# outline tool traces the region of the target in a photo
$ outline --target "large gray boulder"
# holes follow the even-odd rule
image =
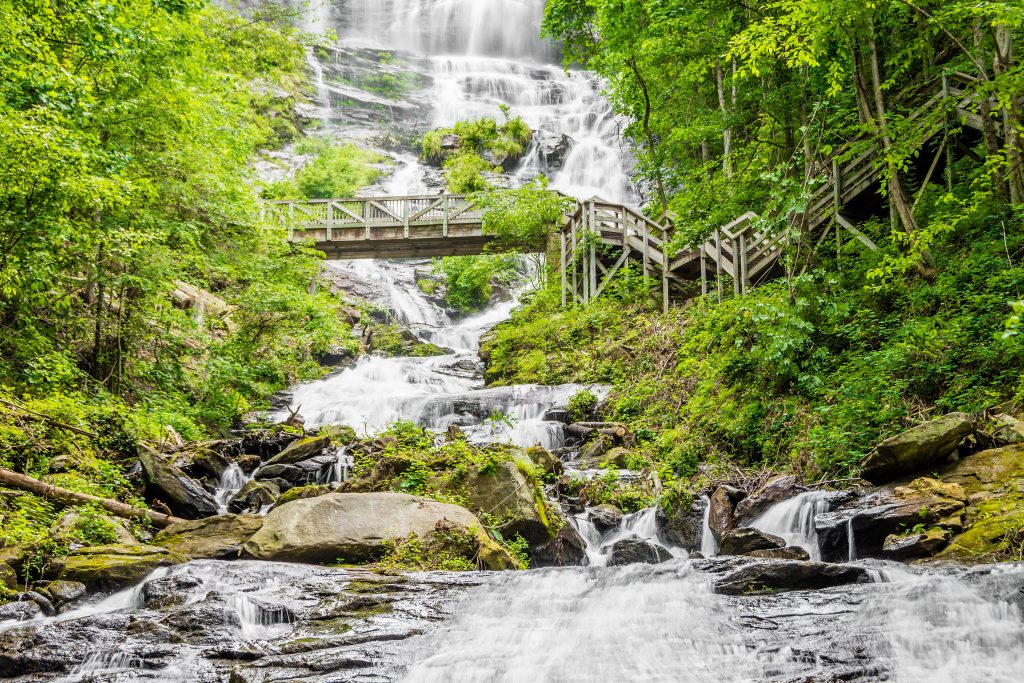
[[[747,559],[733,569],[730,564],[716,567],[714,561],[700,560],[695,562],[695,567],[716,572],[726,570],[714,581],[714,592],[729,595],[746,595],[797,590],[811,590],[856,583],[870,583],[870,578],[866,569],[860,567],[819,562],[787,560],[763,560]]]
[[[618,566],[641,563],[652,564],[658,564],[672,559],[672,555],[668,550],[661,546],[639,538],[623,539],[616,542],[610,548],[609,566]]]
[[[254,480],[246,483],[231,499],[228,504],[228,510],[233,513],[257,513],[262,509],[275,503],[281,495],[280,487],[272,480]]]
[[[781,538],[753,528],[739,528],[727,532],[722,536],[719,551],[719,555],[743,555],[754,551],[781,548],[786,545],[785,540]]]
[[[218,514],[218,505],[215,499],[202,485],[154,451],[143,447],[140,451],[139,458],[146,486],[147,497],[157,499],[166,504],[176,516],[194,519]]]
[[[466,485],[470,505],[473,510],[487,513],[503,521],[499,531],[506,538],[511,538],[518,534],[528,541],[531,546],[543,544],[550,540],[553,536],[548,525],[547,510],[533,480],[524,472],[517,462],[502,462],[492,468],[475,470],[470,473]]]
[[[323,454],[325,450],[331,447],[331,440],[329,436],[322,437],[308,437],[299,439],[291,443],[280,453],[267,461],[266,465],[294,465]]]
[[[473,534],[479,543],[477,558],[489,569],[502,569],[515,565],[514,561],[483,532],[483,525],[470,511],[461,507],[405,494],[388,493],[334,493],[307,499],[296,500],[277,507],[265,517],[263,527],[244,544],[244,554],[254,558],[264,560],[315,563],[329,563],[339,561],[361,562],[374,560],[383,554],[386,542],[406,538],[414,534],[421,539],[429,539],[437,530],[457,527]]]
[[[244,544],[263,526],[264,517],[257,515],[241,515],[229,514],[197,520],[192,520],[171,525],[160,531],[153,541],[160,546],[194,559],[232,559],[238,557]]]
[[[688,507],[677,507],[669,513],[659,507],[658,514],[658,520],[662,537],[670,543],[690,551],[700,548],[702,539],[704,507],[708,504],[702,499],[696,499]]]
[[[734,528],[734,515],[735,507],[745,496],[745,492],[740,489],[725,485],[716,488],[710,499],[710,508],[708,522],[711,532],[715,539],[719,541],[724,533]]]
[[[139,582],[157,568],[179,564],[187,562],[189,558],[165,548],[146,545],[110,545],[87,547],[73,551],[66,557],[56,563],[60,580],[76,581],[95,588],[112,589]]]
[[[942,463],[960,442],[975,431],[976,423],[968,413],[954,412],[913,427],[882,442],[861,461],[862,477],[875,484],[881,484]]]

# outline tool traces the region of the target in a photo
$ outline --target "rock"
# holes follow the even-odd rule
[[[594,438],[584,444],[579,455],[579,465],[580,469],[596,469],[600,464],[602,456],[612,447],[612,440],[608,437],[599,434]]]
[[[310,485],[297,487],[290,489],[281,495],[276,501],[275,506],[279,506],[295,500],[312,498],[332,492],[331,486],[314,484]]]
[[[56,536],[60,536],[76,538],[79,531],[78,527],[85,520],[79,511],[69,510],[51,527],[51,533]],[[138,539],[129,531],[127,520],[107,515],[97,515],[98,519],[105,521],[115,536],[114,543],[118,544],[135,545],[139,544]]]
[[[734,528],[734,509],[736,504],[742,500],[745,494],[742,490],[729,486],[723,485],[716,488],[710,499],[710,507],[708,522],[711,531],[716,541],[720,541],[722,534]]]
[[[149,498],[156,498],[168,506],[175,515],[187,518],[198,518],[217,514],[218,506],[214,497],[196,481],[152,450],[144,447],[140,450],[139,460],[142,466],[146,487],[146,493]]]
[[[34,618],[41,615],[42,611],[39,605],[30,599],[26,598],[19,598],[14,601],[0,604],[0,622],[12,620],[22,621]]]
[[[894,494],[897,498],[908,499],[923,497],[931,497],[942,498],[963,503],[967,502],[968,498],[966,493],[961,485],[956,483],[948,483],[929,477],[922,477],[914,480],[908,485],[894,488]]]
[[[876,484],[884,483],[905,475],[942,463],[958,444],[975,430],[975,422],[971,416],[965,413],[954,412],[916,426],[882,442],[861,461],[863,478]]]
[[[194,520],[171,525],[159,532],[153,542],[174,552],[195,559],[233,559],[238,557],[245,542],[263,526],[264,517],[257,515],[244,515],[228,514],[198,520]]]
[[[429,538],[437,529],[439,523],[448,523],[473,532],[480,546],[479,553],[488,568],[502,569],[515,564],[514,560],[483,532],[483,525],[471,512],[461,507],[400,493],[333,493],[313,498],[294,501],[274,509],[266,516],[263,526],[244,546],[245,554],[256,559],[316,563],[334,562],[339,560],[360,562],[374,560],[384,552],[384,543],[416,534],[419,538]]]
[[[87,590],[83,583],[75,581],[55,580],[46,584],[45,588],[45,592],[54,603],[61,605],[74,601],[84,596]]]
[[[281,495],[280,487],[272,481],[264,480],[254,480],[246,483],[231,499],[228,504],[228,510],[233,513],[256,513],[265,507],[274,504]]]
[[[719,550],[719,555],[742,555],[760,550],[783,548],[786,544],[784,539],[765,533],[753,528],[745,527],[729,531],[722,535]]]
[[[786,546],[788,547],[762,549],[749,552],[744,554],[744,556],[762,559],[772,559],[810,561],[810,554],[804,549],[797,546]]]
[[[456,151],[461,149],[462,145],[462,136],[455,134],[450,133],[442,135],[440,145],[442,150],[451,151]]]
[[[319,430],[320,436],[328,438],[333,446],[347,446],[353,443],[357,437],[355,430],[351,427],[347,425],[342,425],[326,425]]]
[[[586,563],[587,556],[586,549],[586,543],[572,524],[566,521],[557,532],[554,538],[545,544],[530,549],[531,567],[544,567],[577,566]]]
[[[327,436],[302,438],[289,444],[282,452],[267,461],[267,465],[294,465],[323,454],[325,450],[331,447],[331,438]]]
[[[694,499],[690,505],[685,507],[675,507],[670,513],[661,508],[658,509],[658,521],[662,537],[671,544],[692,551],[700,547],[702,541],[704,508],[707,504],[704,499]]]
[[[560,475],[564,470],[564,465],[560,459],[545,448],[541,446],[534,446],[526,449],[526,454],[531,461],[544,472],[556,475]]]
[[[288,488],[292,487],[296,482],[305,483],[306,475],[305,471],[299,467],[294,465],[275,464],[271,465],[266,465],[257,470],[253,475],[255,480],[259,481],[280,480],[288,483]],[[279,483],[275,481],[280,489],[282,488]]]
[[[182,576],[168,576],[147,581],[142,586],[143,601],[146,607],[152,609],[163,609],[184,604],[189,600],[191,590],[198,587],[202,584],[201,580],[193,576],[184,575]]]
[[[800,590],[811,590],[856,583],[870,583],[870,577],[863,567],[804,561],[770,560],[758,560],[729,572],[714,582],[714,592],[727,595],[742,595],[772,592]],[[698,566],[707,560],[695,562]]]
[[[59,562],[59,579],[69,581],[77,581],[91,587],[102,588],[115,588],[139,582],[156,568],[188,562],[188,558],[165,548],[146,545],[107,545],[82,548],[71,552],[68,556]]]
[[[255,430],[247,432],[242,438],[239,446],[243,454],[255,454],[265,461],[279,454],[291,443],[297,440],[299,436],[291,432],[279,429]]]
[[[258,455],[244,455],[237,458],[235,462],[243,472],[251,476],[257,468],[262,464],[262,461]]]
[[[4,562],[0,562],[0,586],[5,586],[12,589],[17,588],[18,584],[18,579],[16,571],[9,565]]]
[[[924,533],[905,535],[890,535],[885,539],[882,551],[883,558],[898,561],[903,561],[925,557],[929,557],[941,550],[948,544],[947,532],[940,528],[931,528]]]
[[[770,480],[751,494],[737,503],[734,512],[734,524],[740,526],[752,521],[772,506],[803,491],[803,487],[799,485],[797,478],[792,475],[780,475]]]
[[[23,594],[38,605],[45,616],[53,616],[56,614],[56,610],[53,604],[47,597],[36,591],[29,591]]]
[[[222,454],[210,448],[201,448],[194,450],[189,458],[191,463],[190,470],[194,473],[198,472],[206,474],[216,479],[220,478],[225,470],[231,465],[230,460]]]
[[[616,528],[620,525],[623,515],[622,510],[611,504],[606,503],[588,509],[588,515],[591,522],[603,533]]]
[[[559,170],[563,165],[574,144],[573,139],[562,133],[545,130],[537,130],[534,135],[535,151],[543,162],[547,172]]]
[[[545,544],[554,537],[549,528],[548,514],[542,495],[533,480],[522,471],[516,462],[502,462],[493,467],[493,471],[487,470],[474,470],[470,472],[466,485],[470,507],[474,510],[487,513],[503,521],[499,529],[504,538],[512,538],[517,534],[526,539],[531,546]]]
[[[330,345],[317,357],[317,361],[320,366],[331,368],[345,365],[351,362],[354,356],[353,352],[350,348],[337,345]]]
[[[661,546],[642,539],[624,539],[616,542],[611,546],[609,566],[618,566],[641,563],[652,564],[658,564],[672,559],[671,553]]]

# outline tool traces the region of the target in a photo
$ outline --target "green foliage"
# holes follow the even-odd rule
[[[517,533],[513,538],[508,540],[499,539],[503,546],[516,561],[520,567],[525,568],[530,567],[530,561],[529,552],[530,546],[528,541]]]
[[[597,406],[598,400],[596,396],[590,391],[586,389],[582,389],[574,394],[569,400],[567,406],[569,413],[570,419],[574,422],[584,421],[593,413]]]
[[[396,540],[385,540],[383,544],[384,555],[376,565],[381,569],[403,571],[471,571],[477,568],[475,563],[469,559],[476,554],[477,541],[470,533],[455,529],[435,531],[427,541],[421,539],[415,534]]]
[[[517,189],[486,191],[475,196],[474,201],[483,211],[483,233],[496,237],[494,241],[487,247],[491,250],[504,250],[543,246],[547,237],[560,227],[565,216],[575,209],[575,200],[549,190],[547,177],[541,177]]]
[[[448,306],[463,313],[468,313],[480,310],[487,306],[491,298],[493,281],[507,286],[515,279],[519,266],[518,258],[513,254],[500,255],[461,256],[447,257],[435,261],[433,271],[443,279],[445,290],[445,301]]]
[[[496,167],[479,155],[472,153],[465,153],[446,159],[443,164],[448,191],[455,194],[462,194],[479,192],[489,189],[489,183],[483,174],[497,171]]]
[[[346,198],[354,196],[356,191],[375,182],[381,173],[377,166],[386,160],[378,154],[352,144],[335,144],[327,138],[307,138],[295,147],[298,153],[312,156],[311,160],[294,174],[293,178],[273,184],[264,191],[264,196],[271,199],[283,199]]]
[[[483,174],[490,172],[500,172],[506,159],[521,156],[532,139],[532,131],[519,117],[511,118],[509,112],[505,111],[506,120],[500,124],[492,117],[455,123],[454,127],[429,131],[422,140],[422,154],[425,159],[443,163],[449,192],[459,194],[486,191],[490,186]],[[458,145],[451,149],[443,148],[444,136],[453,136]]]

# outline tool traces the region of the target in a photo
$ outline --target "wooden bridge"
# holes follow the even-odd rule
[[[816,248],[834,231],[841,246],[843,231],[870,251],[878,247],[858,229],[843,208],[876,191],[882,173],[881,148],[873,146],[844,164],[836,160],[849,156],[849,146],[836,152],[830,167],[817,170],[826,180],[811,196],[805,213],[786,217],[791,231],[769,231],[755,212],[747,212],[714,231],[703,244],[675,249],[670,247],[674,230],[668,219],[652,220],[633,208],[595,198],[578,203],[559,230],[558,241],[563,306],[585,304],[602,293],[614,276],[627,263],[633,263],[646,276],[660,282],[663,305],[666,309],[673,298],[693,296],[696,281],[705,295],[713,281],[721,298],[728,278],[736,295],[783,272],[779,259],[794,230]],[[481,254],[491,238],[483,232],[483,210],[467,195],[418,196],[274,201],[265,204],[270,218],[287,228],[289,241],[311,241],[331,259],[430,257]],[[918,104],[908,122],[921,147],[953,125],[981,129],[981,120],[973,108],[966,76],[943,77],[941,91],[927,84],[911,95]],[[929,183],[945,148],[948,166],[952,153],[945,138],[922,184]],[[953,120],[937,121],[927,113],[940,107],[951,109]]]

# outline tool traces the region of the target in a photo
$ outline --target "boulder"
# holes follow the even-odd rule
[[[274,480],[279,480],[287,482],[289,488],[297,483],[301,485],[305,482],[307,476],[305,471],[296,465],[276,464],[263,466],[254,473],[254,479],[259,481]]]
[[[877,485],[942,463],[958,444],[975,431],[975,420],[966,413],[954,412],[913,427],[882,442],[861,461],[862,477]]]
[[[281,452],[267,461],[266,465],[294,465],[321,455],[331,447],[331,438],[327,436],[301,438],[291,443]]]
[[[532,567],[544,567],[577,566],[585,564],[587,560],[586,543],[571,522],[566,522],[560,528],[553,539],[542,545],[530,548],[529,553]]]
[[[557,171],[564,165],[566,159],[574,144],[573,139],[562,133],[545,130],[537,130],[534,135],[534,147],[545,168],[546,172]]]
[[[714,583],[714,592],[727,595],[746,595],[760,593],[799,590],[811,590],[856,583],[870,583],[870,578],[866,569],[860,567],[819,562],[784,560],[754,560],[717,578]],[[700,560],[695,563],[699,567],[708,560]]]
[[[76,600],[84,596],[87,592],[87,588],[83,583],[75,581],[56,580],[48,582],[44,588],[40,589],[53,603],[59,606]]]
[[[21,594],[14,600],[0,605],[0,623],[11,620],[22,621],[34,618],[41,615],[42,611],[39,605],[26,597],[21,597],[26,594]]]
[[[641,563],[652,564],[658,564],[672,559],[671,553],[662,546],[637,538],[632,539],[622,539],[611,545],[610,552],[609,566],[618,566]]]
[[[295,500],[312,498],[332,492],[332,488],[326,485],[314,484],[312,485],[302,486],[289,489],[277,499],[275,506],[279,506]]]
[[[243,472],[250,475],[262,464],[262,461],[258,455],[243,455],[236,458],[236,463]]]
[[[79,525],[86,521],[80,512],[73,510],[69,510],[51,527],[50,531],[55,536],[62,536],[75,538],[80,531]],[[107,523],[115,536],[113,542],[117,544],[135,545],[140,543],[129,529],[127,520],[107,515],[98,515],[99,519]]]
[[[18,584],[18,579],[16,571],[9,565],[4,562],[0,562],[0,587],[6,587],[12,589],[17,588]]]
[[[263,526],[264,517],[257,515],[242,515],[229,514],[197,520],[193,520],[171,525],[159,532],[153,542],[179,554],[195,559],[233,559],[238,557],[245,542]]]
[[[115,588],[139,582],[157,568],[187,562],[188,558],[180,554],[161,547],[145,545],[107,545],[82,548],[74,551],[58,563],[60,580],[76,581],[95,588]]]
[[[780,548],[771,548],[752,551],[744,554],[744,556],[763,559],[799,560],[804,561],[810,560],[810,554],[804,549],[797,546],[788,546]]]
[[[534,446],[526,449],[526,454],[532,463],[544,472],[556,475],[560,475],[564,470],[564,465],[560,459],[545,448],[541,446]]]
[[[333,445],[338,446],[345,446],[349,445],[355,441],[357,437],[355,430],[351,426],[338,424],[340,425],[327,425],[321,428],[319,432],[320,436],[328,438]]]
[[[891,535],[886,538],[883,545],[882,554],[884,558],[897,561],[904,561],[932,556],[944,548],[948,543],[948,533],[943,529],[935,527],[921,533],[902,535]]]
[[[501,569],[515,565],[515,561],[483,532],[483,526],[474,514],[461,507],[401,493],[333,493],[313,498],[293,501],[272,510],[265,518],[263,526],[244,546],[245,554],[256,559],[295,562],[326,563],[340,561],[370,561],[383,555],[385,542],[408,537],[412,534],[428,539],[441,525],[454,525],[473,532],[479,543],[478,555],[488,568]]]
[[[662,537],[671,544],[692,551],[700,547],[702,539],[704,510],[707,503],[704,499],[696,499],[688,506],[674,508],[671,513],[658,509],[658,520]]]
[[[742,500],[745,494],[742,490],[726,485],[717,487],[711,496],[708,524],[716,541],[720,541],[722,534],[734,528],[734,513],[735,505]]]
[[[737,503],[734,512],[734,524],[740,526],[751,522],[772,506],[805,490],[798,482],[797,478],[792,475],[780,475],[771,479],[748,496]]]
[[[610,530],[617,528],[620,524],[624,515],[621,510],[612,504],[605,503],[591,508],[587,511],[589,519],[600,532],[605,533]]]
[[[148,609],[164,609],[184,604],[189,600],[192,589],[198,588],[203,582],[197,577],[184,574],[175,576],[167,576],[146,581],[141,588],[143,602]]]
[[[212,495],[196,481],[152,450],[143,447],[140,451],[139,460],[141,464],[146,487],[147,497],[158,499],[169,507],[175,515],[187,518],[199,518],[218,514],[218,504]]]
[[[518,534],[528,541],[531,546],[545,544],[554,537],[549,526],[548,513],[542,495],[534,481],[524,472],[516,462],[502,462],[493,467],[471,471],[466,486],[471,508],[476,511],[489,514],[503,522],[499,529],[504,538],[511,538]]]
[[[274,504],[281,495],[280,489],[275,482],[267,480],[254,480],[246,483],[231,499],[228,504],[228,510],[233,513],[257,513],[266,506]]]
[[[745,527],[726,532],[721,538],[719,550],[719,555],[742,555],[760,550],[783,548],[786,544],[784,539],[753,528]]]
[[[349,364],[353,359],[353,352],[350,348],[338,345],[329,345],[317,358],[317,363],[323,367],[331,368]]]
[[[297,434],[278,428],[273,429],[255,430],[247,432],[242,438],[239,447],[242,453],[258,455],[264,462],[280,453],[291,443],[300,438]]]
[[[221,477],[223,473],[231,464],[230,460],[221,453],[211,448],[196,448],[187,459],[192,463],[188,470],[194,474],[205,474],[217,479]]]
[[[580,469],[595,469],[599,467],[602,461],[602,457],[612,448],[612,439],[603,435],[597,435],[596,437],[585,443],[580,451],[578,465]]]

